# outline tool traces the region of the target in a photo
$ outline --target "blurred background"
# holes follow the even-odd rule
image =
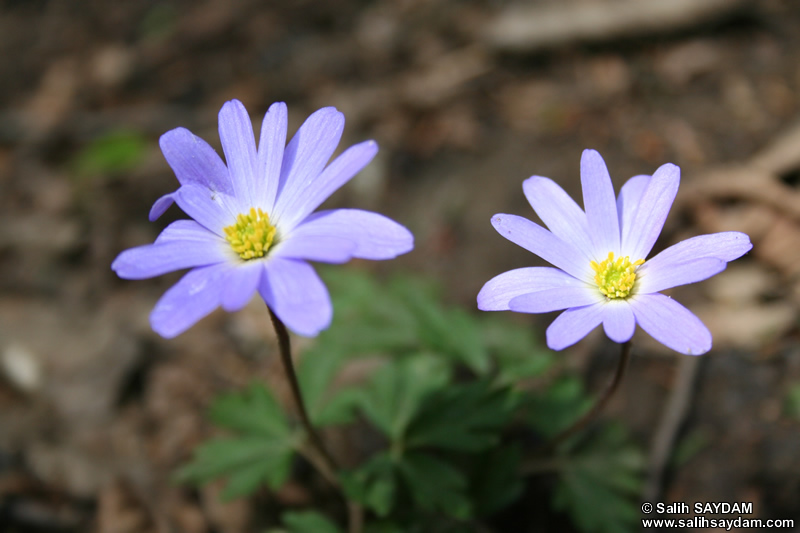
[[[488,220],[499,211],[537,219],[522,195],[521,181],[534,174],[550,177],[580,199],[579,162],[582,149],[595,148],[604,156],[616,187],[669,161],[682,168],[682,186],[657,250],[696,234],[733,230],[749,233],[755,248],[716,279],[670,293],[705,320],[715,338],[713,352],[698,359],[676,355],[637,332],[629,374],[604,416],[624,421],[648,456],[643,500],[754,502],[758,518],[800,518],[800,349],[798,325],[800,270],[800,4],[792,0],[397,0],[261,2],[253,0],[66,2],[32,0],[0,2],[0,490],[0,531],[249,532],[261,511],[249,499],[219,504],[217,484],[193,491],[170,482],[170,473],[209,430],[203,411],[213,395],[261,376],[285,395],[266,310],[259,298],[237,315],[216,312],[176,340],[164,341],[149,329],[148,314],[159,297],[181,274],[136,282],[117,280],[109,265],[121,250],[151,241],[170,221],[183,217],[175,206],[155,224],[146,219],[151,204],[178,184],[157,147],[160,134],[184,126],[219,150],[216,113],[227,99],[241,99],[257,125],[271,102],[286,101],[291,133],[318,107],[337,106],[348,119],[340,149],[371,137],[382,147],[376,159],[326,204],[378,210],[410,228],[417,238],[414,252],[390,262],[348,265],[379,277],[402,271],[438,281],[447,302],[477,314],[475,298],[484,281],[508,269],[543,263],[496,234]],[[589,391],[600,391],[616,364],[617,346],[597,332],[557,356],[564,367],[581,374]],[[266,498],[283,506],[314,506],[313,498],[302,485],[291,484]],[[554,316],[514,316],[504,316],[540,335]],[[682,443],[684,461],[673,462],[676,443]],[[314,341],[295,338],[298,350]]]

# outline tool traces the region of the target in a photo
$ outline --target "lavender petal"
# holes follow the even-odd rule
[[[203,226],[193,220],[181,219],[173,222],[165,228],[158,236],[155,242],[157,244],[172,241],[193,241],[199,243],[226,243],[219,236],[211,232]]]
[[[218,191],[229,195],[234,194],[227,167],[214,149],[205,141],[184,128],[176,128],[162,135],[158,143],[168,163],[173,170],[178,180],[181,185],[193,184],[202,185],[213,191]]]
[[[617,253],[620,248],[620,231],[616,200],[612,182],[604,160],[597,151],[588,149],[583,152],[581,160],[581,179],[585,211],[588,222],[590,235],[593,245],[593,257],[601,260],[607,257],[609,252]]]
[[[650,175],[638,175],[629,179],[621,188],[617,201],[617,208],[620,224],[621,235],[626,235],[626,228],[630,228],[635,212],[648,185],[651,179]]]
[[[551,323],[546,332],[547,346],[554,350],[561,350],[576,343],[602,323],[604,312],[604,305],[600,303],[587,306],[568,309],[562,313]]]
[[[593,259],[590,254],[592,247],[586,215],[578,205],[562,188],[549,178],[534,176],[523,182],[523,192],[534,210],[551,232],[559,238],[585,253],[587,262]]]
[[[629,256],[631,260],[645,259],[650,252],[662,229],[677,192],[680,181],[680,168],[670,163],[660,166],[653,175],[634,213],[631,221],[627,226],[623,226],[622,237],[622,255]]]
[[[636,288],[637,293],[646,294],[654,293],[674,287],[698,282],[709,278],[725,270],[727,262],[717,258],[707,257],[679,263],[661,263],[646,269],[647,263],[641,267],[637,275]]]
[[[185,185],[175,192],[175,201],[184,212],[210,231],[224,238],[223,228],[235,223],[236,216],[239,212],[236,206],[237,202],[235,198],[219,193],[213,193],[204,187],[196,185]]]
[[[245,211],[254,206],[257,157],[257,153],[251,120],[243,104],[237,100],[232,100],[225,103],[219,113],[219,134],[231,180],[234,194],[240,203],[240,210]]]
[[[497,214],[492,219],[492,224],[499,234],[511,241],[579,279],[591,283],[593,276],[590,264],[582,253],[544,228],[529,220],[515,215],[505,214]]]
[[[558,269],[550,267],[526,267],[505,272],[493,278],[484,284],[477,297],[478,309],[485,311],[501,311],[510,310],[509,303],[515,297],[534,292],[556,288],[585,286],[583,282]]]
[[[316,261],[328,263],[343,263],[350,260],[357,245],[352,241],[339,235],[327,235],[323,233],[315,233],[312,229],[299,232],[297,227],[291,234],[280,242],[269,254],[273,257],[278,257],[288,259],[292,259]]]
[[[256,189],[256,205],[269,213],[273,213],[280,178],[281,166],[286,142],[287,130],[288,112],[286,104],[282,102],[278,102],[271,105],[263,120],[260,135],[260,140],[258,146],[258,153]]]
[[[174,193],[169,193],[156,200],[151,209],[148,216],[149,220],[152,222],[158,219],[174,202]]]
[[[605,303],[603,318],[603,324],[606,335],[613,341],[619,343],[623,343],[629,341],[632,337],[635,331],[636,322],[633,311],[627,300],[612,300]]]
[[[299,223],[311,213],[331,195],[365,167],[371,161],[378,151],[378,145],[373,141],[365,141],[349,148],[339,156],[317,176],[303,187],[297,186],[280,197],[277,208],[282,223],[292,227]]]
[[[310,115],[294,136],[284,151],[279,182],[274,209],[276,219],[284,218],[291,219],[295,216],[293,210],[296,203],[302,201],[302,197],[321,174],[340,141],[344,126],[344,116],[333,107],[321,109]],[[282,220],[281,224],[285,227],[292,228],[290,220]],[[301,217],[292,221],[295,224],[305,217]]]
[[[727,262],[737,259],[753,248],[749,238],[746,234],[738,232],[721,232],[712,234],[697,236],[680,242],[666,249],[646,262],[641,268],[667,268],[671,265],[683,263],[691,260],[705,258],[717,258]]]
[[[700,320],[686,308],[674,300],[664,295],[657,294],[638,295],[628,300],[632,307],[638,324],[657,341],[674,350],[687,355],[701,355],[710,350],[712,343],[712,337],[710,332]]]
[[[410,231],[396,222],[378,213],[355,209],[337,209],[317,212],[309,216],[291,232],[291,240],[312,237],[330,239],[344,239],[354,244],[349,250],[349,257],[376,260],[391,259],[413,250],[414,238]]]
[[[261,279],[259,291],[267,304],[288,328],[297,334],[310,337],[315,336],[330,325],[333,311],[327,288],[311,266],[307,262],[275,257],[265,263],[265,273]]]
[[[229,270],[222,282],[223,287],[221,303],[224,310],[230,312],[240,311],[252,298],[258,288],[265,267],[263,261],[249,261],[244,262]]]
[[[193,240],[173,240],[136,247],[123,251],[114,261],[111,267],[122,279],[145,279],[182,269],[210,265],[230,261],[230,255],[226,254],[225,243],[213,234],[209,234],[209,239],[203,243]]]
[[[530,313],[543,313],[575,307],[580,307],[603,302],[605,297],[595,288],[582,284],[584,286],[574,287],[564,287],[520,295],[510,300],[509,305],[510,310],[517,312]]]
[[[214,265],[195,269],[189,272],[163,295],[151,313],[150,320],[153,330],[165,338],[172,338],[184,332],[201,319],[210,313],[220,305],[223,284],[221,282],[232,267],[227,263]]]

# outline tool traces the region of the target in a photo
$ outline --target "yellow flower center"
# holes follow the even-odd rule
[[[613,252],[609,252],[608,257],[599,264],[595,261],[591,261],[591,266],[596,274],[594,279],[600,291],[609,299],[620,298],[627,298],[632,290],[636,279],[636,269],[645,262],[643,258],[631,263],[629,256],[621,257],[615,260]]]
[[[236,223],[224,228],[226,238],[234,250],[242,259],[247,260],[263,257],[272,245],[276,234],[276,228],[270,224],[268,214],[259,209],[251,207],[248,214],[238,214]]]

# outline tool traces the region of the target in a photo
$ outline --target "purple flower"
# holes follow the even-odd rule
[[[220,305],[227,311],[240,310],[257,291],[288,328],[301,335],[314,336],[331,324],[332,312],[331,300],[324,284],[307,261],[342,263],[354,258],[379,260],[393,258],[413,249],[413,236],[406,228],[379,214],[355,209],[313,210],[369,163],[379,149],[373,140],[352,146],[326,166],[341,138],[345,117],[333,107],[320,109],[310,116],[286,146],[287,108],[284,103],[274,103],[264,117],[257,149],[251,123],[244,106],[234,99],[223,106],[219,115],[219,134],[228,167],[208,144],[182,127],[169,131],[160,138],[161,149],[181,184],[178,190],[157,200],[149,215],[154,221],[174,202],[194,220],[179,220],[166,227],[154,243],[123,251],[111,266],[122,279],[143,279],[186,268],[192,269],[159,300],[150,316],[152,328],[167,339],[179,335]]]
[[[576,343],[601,323],[608,337],[619,344],[631,340],[637,323],[655,339],[673,350],[690,355],[700,355],[711,349],[712,335],[699,319],[679,303],[659,291],[709,278],[724,270],[728,262],[740,257],[752,248],[749,237],[740,232],[725,232],[694,237],[679,243],[645,261],[659,235],[678,190],[681,172],[676,165],[666,164],[657,169],[653,176],[640,175],[629,179],[616,199],[608,171],[602,157],[595,150],[584,150],[581,161],[581,176],[585,213],[554,181],[534,175],[523,183],[524,195],[550,231],[522,217],[497,213],[491,223],[501,235],[558,267],[527,267],[505,272],[486,283],[478,295],[478,308],[488,311],[509,310],[526,313],[542,313],[566,309],[547,328],[547,344],[551,349],[560,350]]]

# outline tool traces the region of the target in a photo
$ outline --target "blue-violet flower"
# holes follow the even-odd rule
[[[192,269],[162,296],[149,317],[154,331],[167,338],[179,335],[220,305],[227,311],[240,310],[257,291],[276,315],[295,333],[312,337],[331,324],[332,306],[327,289],[308,261],[342,263],[354,257],[377,260],[394,258],[413,249],[413,236],[406,228],[380,214],[356,209],[335,209],[312,213],[316,208],[371,161],[379,149],[373,140],[352,146],[326,166],[341,138],[345,117],[332,106],[313,112],[286,146],[287,108],[284,103],[274,103],[265,115],[257,149],[250,119],[241,101],[226,102],[219,114],[219,134],[227,166],[211,146],[182,127],[163,134],[159,144],[181,187],[157,200],[150,213],[150,220],[155,220],[174,202],[194,220],[177,220],[164,229],[154,243],[123,251],[111,266],[122,279],[143,279],[186,268]]]
[[[524,194],[549,231],[528,219],[509,214],[497,214],[492,219],[493,226],[504,237],[544,259],[556,267],[528,267],[505,272],[486,283],[478,295],[478,308],[488,311],[509,310],[526,313],[541,313],[564,310],[546,330],[547,344],[551,349],[560,350],[577,342],[602,323],[608,337],[619,344],[631,340],[637,324],[659,342],[676,351],[692,355],[703,354],[711,348],[712,336],[701,321],[685,307],[659,291],[709,278],[724,270],[728,262],[740,257],[752,248],[749,237],[741,232],[725,232],[694,237],[681,242],[645,261],[661,231],[678,189],[681,169],[672,164],[662,165],[652,176],[640,175],[629,179],[616,198],[606,165],[599,153],[593,150],[584,150],[581,162],[581,179],[585,212],[555,182],[545,177],[534,176],[523,182]]]

